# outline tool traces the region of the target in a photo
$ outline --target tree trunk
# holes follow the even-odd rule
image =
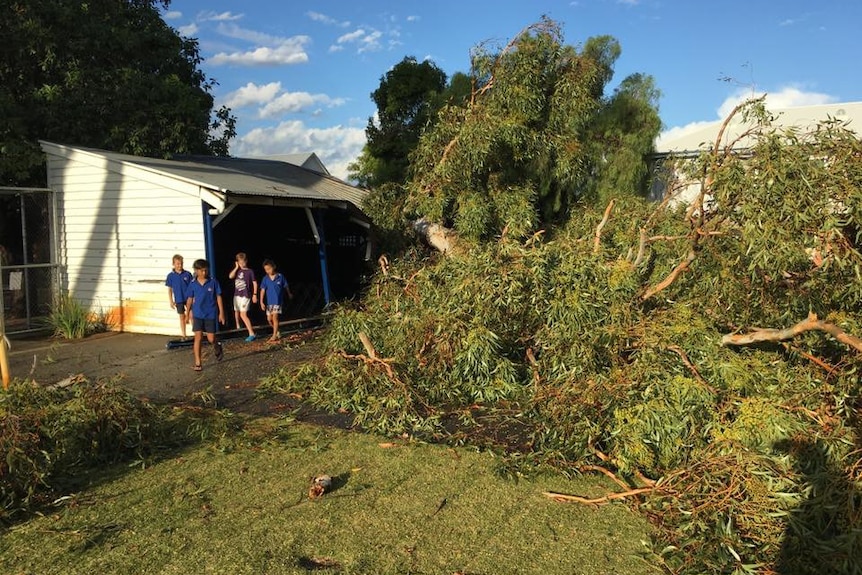
[[[436,223],[430,222],[423,217],[413,223],[413,227],[416,233],[425,240],[428,244],[444,254],[451,254],[455,247],[457,240],[457,234],[455,231]]]

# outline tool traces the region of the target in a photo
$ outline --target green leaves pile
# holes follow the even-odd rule
[[[628,488],[645,490],[625,499],[652,518],[657,528],[650,556],[672,573],[858,573],[862,567],[862,408],[860,295],[862,284],[862,143],[839,122],[825,122],[809,132],[775,130],[760,103],[746,107],[752,142],[744,154],[713,148],[677,167],[704,178],[703,195],[676,209],[621,195],[609,210],[583,202],[572,205],[567,223],[530,236],[513,234],[474,244],[462,238],[464,248],[449,256],[429,255],[417,246],[379,272],[360,306],[339,310],[328,333],[326,358],[297,374],[286,374],[275,383],[325,408],[349,410],[368,429],[502,445],[526,464],[552,464],[567,472],[606,469]],[[811,313],[829,330],[803,328],[786,333],[755,331],[764,338],[752,345],[735,337],[763,328],[799,328]]]

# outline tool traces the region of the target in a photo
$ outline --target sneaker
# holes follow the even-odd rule
[[[216,342],[215,347],[215,356],[217,361],[221,361],[224,355],[223,350],[222,344],[220,342]]]
[[[255,341],[256,337],[256,335],[252,334],[245,338],[245,342],[251,342]]]

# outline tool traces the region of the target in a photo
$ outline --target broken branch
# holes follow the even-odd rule
[[[604,212],[604,216],[596,228],[594,240],[593,251],[594,254],[598,254],[600,248],[600,244],[601,234],[602,230],[608,221],[615,202],[612,198],[606,208]]]
[[[647,290],[642,297],[642,301],[646,301],[673,283],[679,274],[686,270],[694,260],[696,256],[694,249],[691,249],[686,258],[675,267],[665,279],[655,286]]]
[[[811,313],[807,318],[788,328],[783,329],[767,328],[758,328],[746,334],[727,334],[723,336],[721,341],[722,345],[747,345],[764,342],[776,342],[789,340],[807,331],[821,331],[827,333],[840,342],[853,348],[858,352],[862,352],[862,339],[847,333],[836,325],[818,319],[816,314]]]
[[[587,498],[579,496],[566,494],[555,492],[542,492],[544,496],[559,502],[576,502],[584,504],[605,504],[617,499],[622,499],[650,492],[655,491],[656,487],[645,487],[628,490],[624,492],[612,493],[602,497],[596,498]]]

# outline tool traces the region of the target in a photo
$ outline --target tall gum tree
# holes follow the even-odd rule
[[[634,172],[646,170],[642,153],[657,134],[660,128],[651,77],[638,75],[624,81],[616,96],[608,99],[604,94],[621,50],[617,41],[608,35],[588,39],[581,49],[565,44],[560,26],[547,18],[526,28],[501,50],[480,46],[473,51],[471,73],[473,90],[467,107],[443,106],[436,124],[423,135],[412,157],[413,176],[408,186],[405,208],[410,216],[455,229],[461,237],[478,240],[506,233],[520,238],[543,226],[564,220],[577,201],[597,196],[598,187],[594,181],[622,156],[636,164]],[[616,193],[633,195],[643,192],[635,187],[638,179],[627,178],[627,189],[618,189]],[[629,121],[629,108],[642,114],[638,121]],[[602,145],[594,144],[599,128],[605,136]]]

